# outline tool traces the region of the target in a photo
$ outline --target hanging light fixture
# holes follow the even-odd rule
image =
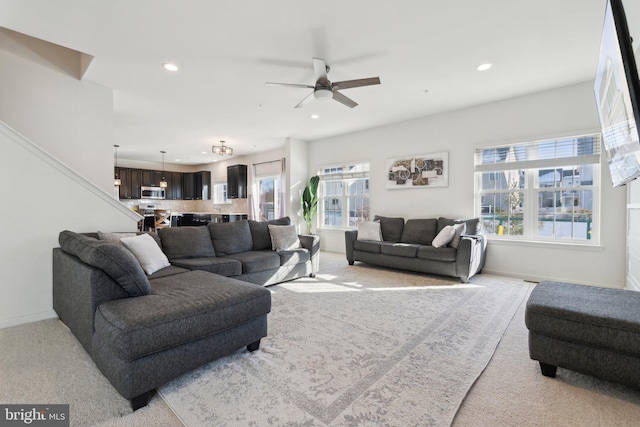
[[[233,155],[233,149],[229,147],[224,145],[226,141],[220,141],[221,145],[219,146],[215,146],[215,144],[212,148],[212,152],[215,154],[218,154],[222,156],[225,155]]]
[[[159,184],[160,188],[167,188],[168,184],[165,178],[165,174],[164,157],[166,151],[160,151],[162,154],[162,178]]]
[[[117,151],[119,147],[119,145],[114,145],[115,157],[115,167],[114,182],[114,186],[120,186],[121,184],[121,179],[119,178],[117,166]]]

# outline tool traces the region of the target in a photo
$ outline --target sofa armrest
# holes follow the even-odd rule
[[[463,282],[467,282],[472,276],[481,271],[484,265],[486,246],[486,238],[481,235],[463,235],[457,249],[456,262],[456,269],[457,275]]]
[[[128,294],[110,277],[102,270],[84,263],[77,257],[66,253],[60,248],[53,248],[53,307],[61,320],[67,325],[89,354],[92,354],[92,338],[94,326],[94,317],[97,307],[104,302],[117,299],[129,298]]]
[[[345,230],[345,251],[347,260],[350,266],[354,264],[354,243],[357,239],[357,230]]]
[[[319,269],[320,247],[320,240],[319,236],[315,235],[306,234],[298,235],[302,247],[308,250],[310,254],[311,266],[312,270],[311,273],[311,277],[315,276]]]

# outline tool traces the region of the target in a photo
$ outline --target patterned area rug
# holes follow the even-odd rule
[[[263,339],[259,350],[253,353],[243,350],[213,362],[176,380],[161,388],[160,394],[186,426],[449,426],[468,390],[487,365],[516,310],[524,300],[528,287],[525,282],[480,274],[466,285],[448,278],[400,272],[366,266],[347,266],[343,263],[326,265],[315,279],[307,278],[271,287],[273,306],[269,319],[269,336]]]

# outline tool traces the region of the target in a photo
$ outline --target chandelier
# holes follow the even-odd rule
[[[212,152],[215,154],[218,154],[222,156],[225,155],[233,155],[233,149],[229,147],[224,145],[226,141],[220,141],[221,145],[219,146],[215,146],[215,144],[212,148]]]

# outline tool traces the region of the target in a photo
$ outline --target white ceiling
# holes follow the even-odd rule
[[[120,145],[119,157],[135,160],[158,161],[160,150],[167,150],[166,161],[193,164],[214,162],[211,146],[224,138],[238,156],[282,146],[286,138],[313,140],[585,81],[594,77],[606,0],[468,0],[446,1],[424,0],[326,0],[320,3],[303,0],[239,1],[185,0],[0,0],[0,26],[95,56],[83,79],[113,88],[115,117],[114,143]],[[300,109],[292,108],[311,91],[306,89],[265,86],[265,81],[314,84],[312,61],[313,56],[326,59],[331,68],[329,79],[336,81],[379,76],[382,85],[349,89],[342,92],[360,104],[352,110],[334,101],[312,103]],[[624,1],[631,29],[640,30],[640,2]],[[160,67],[162,62],[175,62],[181,69],[172,74]],[[490,71],[476,72],[476,66],[487,61],[495,65]]]

